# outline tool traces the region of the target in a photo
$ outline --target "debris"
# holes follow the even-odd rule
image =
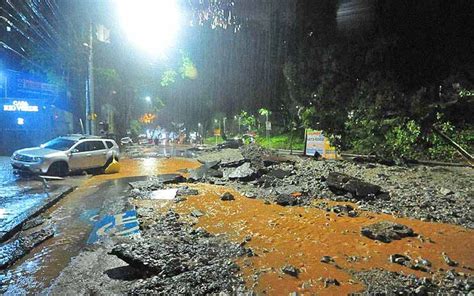
[[[236,199],[234,197],[231,193],[227,192],[226,192],[219,198],[223,201],[231,201]]]
[[[227,176],[230,179],[238,179],[242,181],[247,181],[255,179],[256,175],[256,171],[252,168],[251,167],[250,163],[247,162],[234,169],[230,170],[230,171]]]
[[[444,252],[443,251],[442,256],[447,265],[454,267],[458,265],[458,262],[457,262],[453,260]]]
[[[292,174],[291,171],[288,171],[280,169],[274,169],[270,171],[269,171],[267,175],[273,177],[280,179],[283,179],[291,175]]]
[[[27,221],[23,224],[22,229],[24,231],[33,228],[42,224],[46,221],[46,218],[42,215],[35,217]]]
[[[296,277],[297,277],[300,271],[295,267],[291,265],[286,265],[281,268],[281,270],[282,272],[291,276]]]
[[[334,262],[333,258],[330,256],[323,256],[320,260],[320,262],[325,263],[329,263]]]
[[[441,188],[440,191],[441,194],[446,196],[449,195],[453,194],[455,193],[451,190],[446,188]]]
[[[378,240],[387,243],[391,242],[393,240],[398,240],[404,237],[414,236],[414,233],[412,229],[404,225],[396,223],[389,221],[382,221],[377,223],[366,226],[361,228],[361,234],[371,239]]]
[[[363,199],[374,196],[381,192],[381,187],[377,185],[371,184],[345,174],[334,172],[330,172],[326,180],[326,182],[330,189],[337,194],[343,194],[347,192],[351,193],[358,199]]]
[[[132,266],[145,273],[147,277],[134,283],[130,287],[130,294],[151,294],[170,295],[178,293],[188,295],[227,294],[240,294],[246,291],[243,279],[235,274],[240,268],[232,261],[237,257],[247,255],[250,250],[236,244],[224,241],[219,237],[214,236],[200,228],[195,229],[179,220],[179,215],[171,211],[163,216],[138,240],[120,244],[115,246],[110,253],[125,261]]]
[[[194,210],[189,214],[192,216],[198,218],[204,215],[204,213],[203,213],[199,210],[196,209]]]
[[[340,283],[336,280],[338,279],[330,278],[325,278],[324,281],[324,287],[327,288],[332,285],[336,286],[340,286]]]
[[[41,229],[30,234],[21,237],[13,241],[0,246],[0,270],[5,269],[16,261],[24,256],[29,253],[32,249],[46,240],[54,236],[54,232],[53,227],[49,226]]]
[[[152,191],[149,196],[150,199],[167,200],[171,200],[175,198],[177,194],[178,190],[177,188],[172,188],[170,189],[164,189]]]
[[[411,258],[407,256],[399,254],[392,254],[391,256],[390,254],[389,260],[391,263],[395,263],[400,265],[410,267],[411,263]]]
[[[200,192],[196,189],[189,188],[188,186],[182,186],[184,187],[179,187],[177,191],[177,196],[195,195],[198,195],[199,193]]]
[[[275,201],[278,205],[285,206],[292,206],[297,205],[298,201],[296,198],[288,194],[279,194],[275,200]]]

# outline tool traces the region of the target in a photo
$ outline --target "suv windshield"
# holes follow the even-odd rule
[[[67,150],[73,146],[76,142],[77,141],[66,139],[60,138],[56,138],[42,145],[43,148],[46,148],[51,149],[64,151]]]

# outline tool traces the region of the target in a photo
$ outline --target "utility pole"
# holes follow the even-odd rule
[[[95,122],[93,117],[95,113],[94,106],[94,87],[93,64],[93,25],[91,20],[89,31],[89,43],[87,46],[89,51],[88,54],[88,79],[86,87],[86,133],[91,135],[95,133]]]

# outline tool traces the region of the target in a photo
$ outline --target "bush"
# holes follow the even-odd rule
[[[386,144],[385,154],[387,152],[390,156],[398,158],[413,159],[417,158],[419,155],[416,145],[420,138],[421,130],[420,132],[420,127],[414,120],[410,120],[405,123],[394,125],[385,136]]]

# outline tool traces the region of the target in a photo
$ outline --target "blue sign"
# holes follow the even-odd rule
[[[125,236],[136,235],[140,233],[139,228],[139,224],[137,219],[136,210],[131,210],[124,213],[116,215],[108,215],[103,218],[95,223],[94,228],[89,237],[87,243],[91,244],[97,241],[101,238],[105,236],[109,236],[113,235],[118,236]]]
[[[17,71],[8,70],[3,74],[5,75],[6,85],[4,93],[5,93],[5,97],[19,99],[17,98],[32,99],[56,99],[59,95],[59,88],[54,84],[48,83],[44,78],[39,76]]]

